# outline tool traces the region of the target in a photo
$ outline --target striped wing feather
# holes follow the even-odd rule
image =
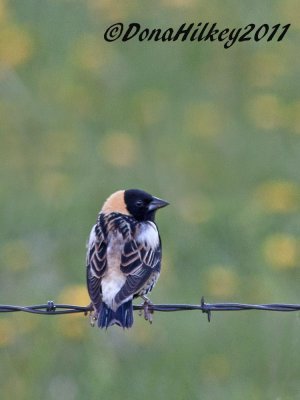
[[[91,233],[88,249],[87,256],[87,284],[90,297],[97,309],[101,302],[101,279],[107,267],[107,260],[106,256],[107,244],[102,231],[99,225],[95,225]]]
[[[152,274],[156,274],[160,271],[161,257],[161,249],[160,245],[153,249],[140,243],[135,240],[130,240],[125,244],[121,258],[121,271],[128,276],[125,283],[119,292],[116,297],[116,303],[120,303],[130,296],[138,295],[139,293],[151,278]]]

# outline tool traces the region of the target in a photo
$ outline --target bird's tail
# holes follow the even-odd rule
[[[130,328],[133,323],[133,311],[132,300],[129,300],[118,307],[116,311],[114,311],[110,308],[103,302],[101,303],[99,311],[98,320],[98,327],[103,328],[107,328],[115,324],[123,328]]]

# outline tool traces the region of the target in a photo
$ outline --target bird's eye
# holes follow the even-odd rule
[[[142,207],[143,205],[143,201],[142,200],[138,200],[136,203],[137,208],[138,207]]]

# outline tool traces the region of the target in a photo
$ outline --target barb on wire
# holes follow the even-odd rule
[[[148,308],[150,311],[169,312],[195,310],[201,311],[207,315],[209,322],[211,319],[211,315],[212,311],[240,311],[251,310],[272,311],[285,312],[300,311],[300,304],[258,304],[260,305],[253,304],[231,303],[206,303],[202,296],[200,304],[155,304],[149,303]],[[79,313],[83,313],[87,314],[93,310],[92,305],[86,306],[82,306],[63,304],[57,304],[52,301],[48,301],[46,304],[27,306],[0,305],[0,312],[23,312],[46,315],[57,315]],[[142,310],[144,306],[142,305],[134,305],[133,310]]]

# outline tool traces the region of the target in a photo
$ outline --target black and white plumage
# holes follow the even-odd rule
[[[144,296],[151,291],[159,277],[161,265],[161,242],[158,230],[154,220],[156,210],[167,205],[166,201],[157,198],[141,190],[133,189],[119,191],[111,195],[104,204],[96,223],[91,232],[88,244],[87,259],[87,284],[90,297],[95,310],[94,316],[98,321],[98,327],[105,328],[115,324],[127,329],[133,325],[133,316],[132,301],[135,297]]]

